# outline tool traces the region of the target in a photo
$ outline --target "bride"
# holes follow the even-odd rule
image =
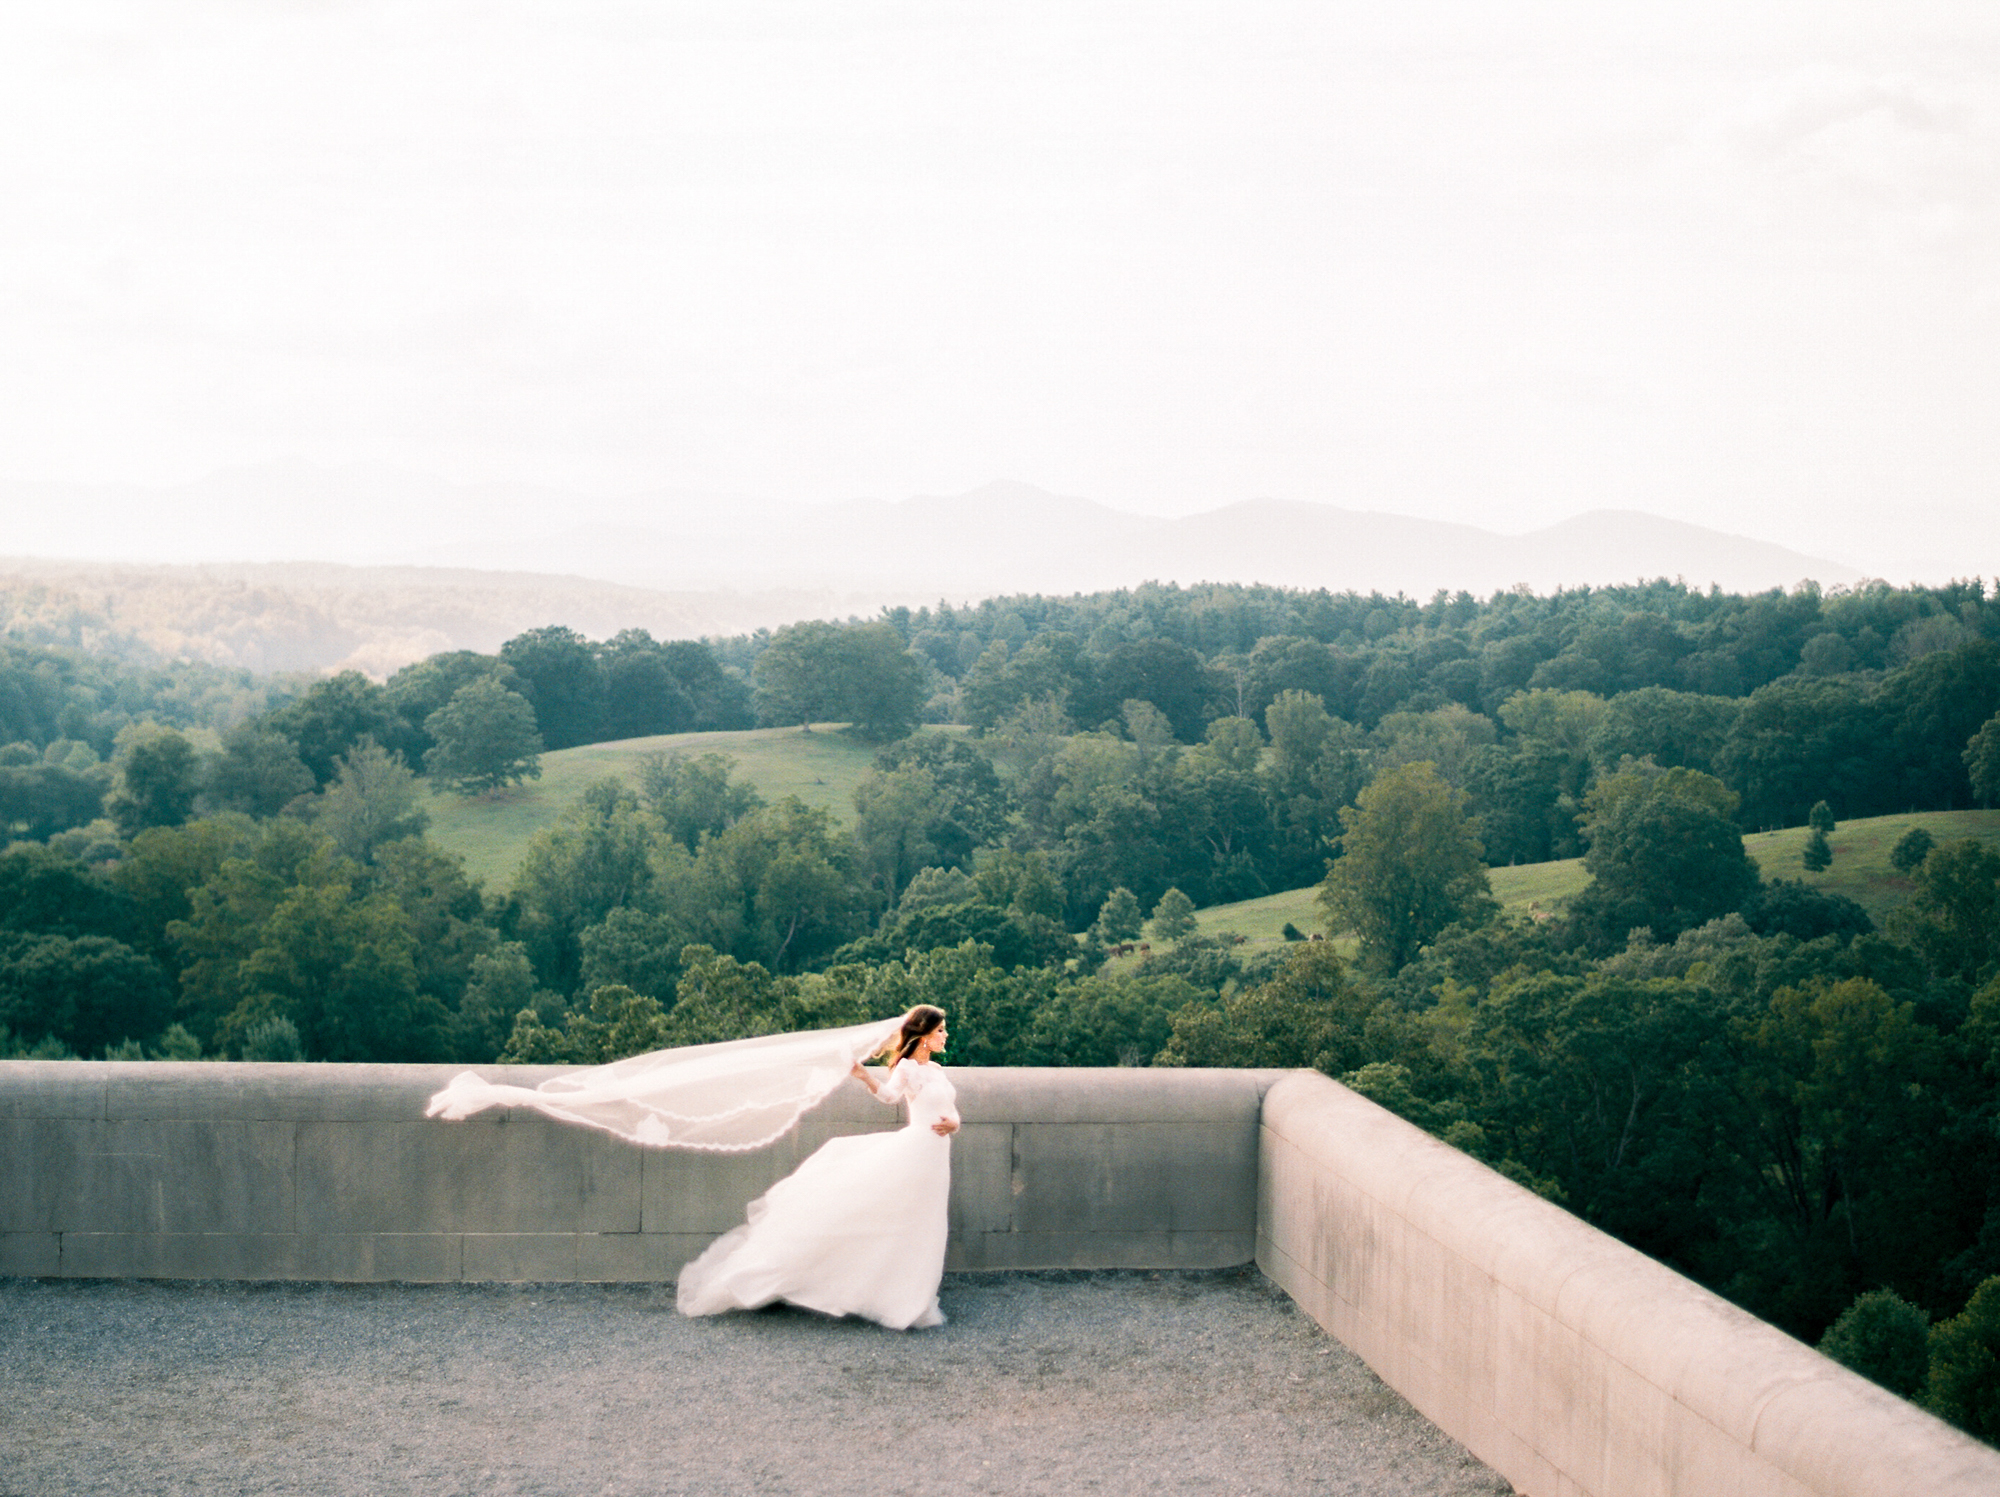
[[[551,1078],[532,1090],[463,1072],[431,1099],[426,1115],[456,1122],[492,1107],[529,1108],[565,1122],[598,1128],[642,1146],[737,1154],[768,1147],[852,1074],[884,1103],[907,1103],[910,1121],[901,1131],[834,1138],[748,1208],[748,1219],[681,1271],[677,1293],[679,1309],[693,1316],[784,1301],[834,1315],[859,1315],[896,1329],[943,1324],[937,1301],[946,1243],[951,1134],[959,1128],[953,1085],[934,1061],[948,1041],[943,1010],[920,1004],[899,1018],[839,1029],[775,1035],[657,1052]],[[865,1058],[887,1058],[885,1072],[858,1063]]]
[[[889,1062],[883,1080],[859,1063],[851,1070],[881,1102],[909,1104],[909,1123],[899,1131],[833,1138],[748,1208],[748,1220],[715,1242],[679,1275],[677,1307],[691,1317],[782,1301],[833,1315],[858,1315],[895,1329],[943,1325],[937,1297],[945,1256],[951,1136],[959,1127],[954,1088],[934,1058],[947,1044],[946,1015],[934,1006],[912,1008],[880,1054]]]

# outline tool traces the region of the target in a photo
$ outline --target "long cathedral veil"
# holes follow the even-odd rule
[[[901,1016],[861,1025],[767,1036],[653,1052],[555,1077],[534,1088],[489,1082],[468,1070],[431,1098],[425,1115],[455,1122],[491,1107],[528,1107],[556,1119],[607,1131],[641,1145],[720,1153],[750,1152],[773,1143],[848,1077],[854,1064],[886,1046],[903,1021]]]

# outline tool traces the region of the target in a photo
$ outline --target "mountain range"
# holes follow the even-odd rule
[[[0,554],[1,626],[19,635],[123,634],[165,654],[192,654],[266,670],[356,665],[377,674],[441,648],[489,649],[520,629],[561,621],[598,638],[630,625],[667,637],[735,633],[809,617],[869,616],[882,606],[1025,592],[1065,593],[1131,586],[1144,581],[1239,582],[1413,595],[1601,585],[1666,577],[1742,593],[1814,580],[1827,587],[1862,580],[1858,568],[1765,542],[1633,511],[1597,510],[1525,534],[1298,501],[1252,499],[1173,519],[1142,515],[1008,481],[953,495],[792,506],[703,494],[665,493],[612,502],[528,486],[463,486],[393,470],[282,464],[236,470],[176,489],[0,483]]]
[[[1143,515],[1013,482],[995,482],[962,494],[807,505],[669,491],[610,500],[525,485],[459,485],[400,470],[287,462],[237,469],[174,488],[0,483],[0,553],[51,558],[185,563],[315,561],[378,566],[433,566],[570,575],[669,590],[803,588],[933,597],[1125,587],[1144,580],[1252,582],[1427,595],[1440,588],[1485,594],[1522,583],[1537,590],[1675,576],[1736,591],[1791,585],[1808,576],[1826,585],[1858,580],[1859,569],[1830,558],[1634,511],[1596,510],[1526,534],[1294,500],[1250,499],[1175,519]]]

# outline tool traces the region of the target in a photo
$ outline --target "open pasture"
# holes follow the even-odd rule
[[[1911,828],[1922,826],[1940,845],[1970,837],[2000,846],[2000,810],[1908,813],[1839,823],[1830,840],[1835,855],[1830,869],[1818,874],[1805,871],[1800,857],[1809,833],[1804,827],[1745,836],[1745,847],[1766,879],[1791,879],[1856,900],[1879,923],[1911,894],[1912,881],[1895,870],[1889,857],[1897,841]],[[1196,913],[1202,935],[1239,934],[1251,945],[1283,944],[1282,928],[1288,921],[1303,933],[1324,932],[1316,884],[1247,901],[1210,907]],[[1554,911],[1590,882],[1582,858],[1489,869],[1492,893],[1509,912]]]
[[[551,824],[594,782],[612,776],[637,787],[641,761],[654,753],[723,754],[735,760],[734,779],[753,785],[768,802],[794,795],[842,820],[853,817],[853,794],[872,763],[877,747],[859,742],[834,725],[821,725],[808,735],[796,727],[666,735],[587,745],[543,754],[541,779],[484,797],[436,796],[425,802],[432,819],[428,835],[441,846],[464,857],[468,871],[493,891],[505,891],[533,835]]]

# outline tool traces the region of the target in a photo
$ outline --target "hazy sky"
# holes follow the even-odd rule
[[[1524,528],[1595,507],[1631,507],[1761,536],[1897,575],[1907,561],[2000,573],[2000,6],[1965,3],[1397,3],[834,3],[361,0],[69,0],[4,8],[0,52],[0,478],[176,482],[267,459],[396,465],[462,481],[529,480],[611,497],[664,489],[808,500],[955,492],[1003,476],[1133,509],[1173,514],[1263,495]]]

